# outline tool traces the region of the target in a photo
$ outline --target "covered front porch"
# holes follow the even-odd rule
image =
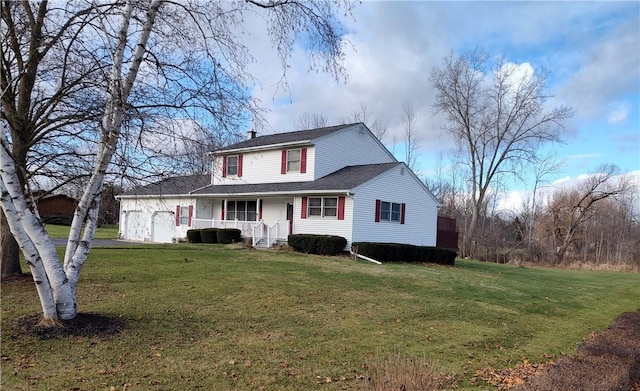
[[[240,229],[242,237],[251,239],[251,245],[255,247],[269,247],[278,243],[286,242],[290,233],[292,233],[293,209],[293,198],[274,197],[262,198],[203,198],[196,201],[192,228],[196,229],[207,228],[231,228]]]

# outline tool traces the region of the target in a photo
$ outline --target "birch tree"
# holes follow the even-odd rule
[[[328,72],[337,77],[341,76],[343,52],[340,33],[335,13],[340,7],[350,12],[351,3],[325,1],[304,3],[281,1],[213,2],[171,2],[162,0],[128,1],[108,5],[89,2],[86,15],[91,17],[74,35],[80,43],[99,42],[88,61],[100,65],[103,80],[93,85],[103,104],[99,121],[95,122],[93,131],[97,139],[91,172],[75,212],[62,263],[35,210],[26,201],[24,184],[19,177],[19,171],[29,169],[13,155],[13,146],[18,140],[9,130],[4,115],[0,137],[0,203],[13,236],[17,240],[33,276],[41,303],[45,322],[74,318],[77,314],[76,291],[81,269],[87,258],[95,231],[104,181],[120,141],[138,138],[134,150],[141,150],[147,140],[144,132],[148,129],[159,129],[158,124],[179,113],[200,113],[197,119],[232,129],[247,118],[247,113],[258,114],[258,108],[248,95],[246,85],[254,80],[246,65],[254,59],[240,37],[243,18],[250,13],[259,12],[266,22],[266,29],[282,61],[283,81],[291,51],[301,33],[307,40],[305,47],[310,48],[311,68]],[[23,75],[19,73],[5,77],[3,81],[13,86]],[[40,16],[46,20],[48,4],[45,0],[39,4]],[[20,38],[18,44],[39,45],[43,42]],[[12,62],[6,69],[20,66]],[[16,34],[22,34],[22,29],[16,29]]]
[[[464,256],[473,256],[474,249],[472,245],[484,202],[494,184],[502,177],[512,175],[520,171],[524,163],[533,161],[537,152],[544,144],[559,142],[565,121],[572,116],[572,109],[562,106],[546,108],[549,96],[545,93],[547,78],[546,71],[509,63],[503,58],[499,59],[490,67],[488,54],[477,50],[459,56],[451,54],[445,58],[443,66],[432,71],[430,79],[436,91],[435,112],[445,114],[447,121],[443,126],[443,130],[453,136],[456,142],[459,164],[466,168],[471,196],[471,218],[464,231],[463,242]]]

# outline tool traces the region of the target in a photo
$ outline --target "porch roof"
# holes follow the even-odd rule
[[[381,174],[402,163],[398,162],[387,163],[364,165],[348,166],[314,181],[253,184],[211,185],[193,191],[189,194],[196,195],[210,195],[212,196],[244,194],[267,194],[271,193],[282,194],[291,193],[348,191],[361,184]]]

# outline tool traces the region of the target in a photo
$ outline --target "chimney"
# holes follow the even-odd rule
[[[257,132],[254,130],[252,129],[247,132],[247,139],[252,139],[256,137]]]

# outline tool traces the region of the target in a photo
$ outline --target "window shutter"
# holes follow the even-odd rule
[[[400,224],[404,224],[405,222],[405,213],[406,205],[407,204],[403,203],[401,205],[401,213]]]
[[[282,152],[281,165],[281,174],[286,174],[287,164],[287,150],[283,150]]]
[[[306,173],[307,153],[307,148],[303,148],[301,149],[301,153],[300,172],[302,173]]]
[[[307,197],[302,197],[301,213],[301,217],[302,219],[306,219],[307,217]]]
[[[375,222],[379,222],[380,220],[381,201],[382,200],[377,199],[375,205]]]
[[[221,220],[225,220],[225,200],[220,201],[222,202],[221,213]]]
[[[180,205],[177,205],[176,208],[175,218],[176,222],[176,226],[179,226],[180,224]]]
[[[261,221],[262,219],[262,200],[258,200],[258,221]]]
[[[237,175],[238,177],[242,177],[243,169],[243,155],[239,153],[237,163],[238,161]]]
[[[338,197],[338,204],[337,219],[340,220],[344,220],[345,206],[345,198],[343,195],[342,197]]]
[[[192,226],[193,209],[193,205],[189,205],[188,212],[188,226]]]
[[[227,175],[227,158],[226,156],[222,156],[222,177],[226,177]]]

